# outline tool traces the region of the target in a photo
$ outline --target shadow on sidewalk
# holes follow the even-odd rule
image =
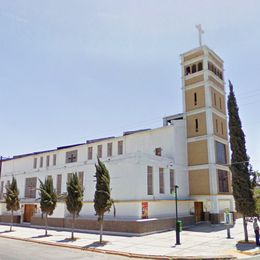
[[[237,243],[236,245],[236,249],[240,251],[246,251],[256,249],[258,249],[259,251],[260,247],[258,247],[254,244],[247,244],[241,243]]]
[[[183,229],[192,232],[203,232],[207,233],[220,231],[225,230],[226,230],[226,226],[223,224],[217,224],[203,223],[199,223],[194,226],[193,226]]]
[[[39,236],[34,236],[30,238],[43,238],[53,236],[51,235],[46,235],[48,236],[44,235],[37,235]]]
[[[16,230],[9,231],[11,230],[7,230],[5,231],[1,231],[0,234],[7,233],[11,233],[15,231]]]
[[[97,248],[102,247],[108,244],[109,242],[108,241],[104,241],[101,243],[97,241],[95,242],[94,242],[90,244],[83,247],[82,248],[82,249],[86,248],[85,249],[93,248]]]

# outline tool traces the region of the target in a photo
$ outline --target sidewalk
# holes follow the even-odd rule
[[[221,257],[227,257],[224,259],[232,259],[232,256],[240,259],[249,257],[259,254],[260,260],[260,250],[253,244],[237,244],[238,240],[243,240],[243,232],[242,219],[239,219],[231,230],[231,239],[226,238],[227,233],[224,224],[215,225],[207,224],[202,224],[191,227],[181,232],[181,245],[175,246],[175,231],[171,231],[153,234],[140,237],[135,236],[109,235],[104,234],[103,239],[106,243],[103,246],[96,242],[99,241],[99,235],[97,234],[83,232],[75,232],[76,241],[70,241],[71,232],[54,229],[48,230],[49,237],[44,237],[44,228],[39,228],[15,226],[13,228],[14,232],[9,232],[9,226],[4,224],[0,224],[0,237],[3,237],[53,245],[76,248],[92,251],[129,256],[133,257],[155,259],[169,259],[173,257],[186,259],[190,257],[197,258],[202,257],[214,259],[221,259]],[[254,240],[254,235],[251,222],[248,225],[249,240]]]

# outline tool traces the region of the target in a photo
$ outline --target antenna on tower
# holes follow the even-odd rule
[[[199,45],[201,48],[202,44],[202,34],[204,33],[204,29],[203,31],[201,24],[197,24],[199,25],[196,25],[197,30],[198,28],[199,38]]]

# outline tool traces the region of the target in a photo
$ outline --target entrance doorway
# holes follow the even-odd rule
[[[203,220],[203,202],[194,202],[195,216],[196,223],[197,222],[199,222]]]
[[[34,212],[35,212],[37,205],[31,204],[25,204],[24,208],[24,212],[23,221],[26,222],[31,222],[31,218],[32,218]]]

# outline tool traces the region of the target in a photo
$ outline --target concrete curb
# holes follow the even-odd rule
[[[194,260],[198,259],[205,260],[233,260],[237,259],[237,258],[231,255],[221,256],[208,257],[204,256],[174,256],[152,255],[147,255],[131,253],[123,252],[122,251],[108,250],[93,248],[84,248],[79,246],[73,245],[67,245],[59,243],[43,241],[37,241],[33,239],[25,238],[21,238],[9,236],[6,236],[0,235],[1,238],[4,238],[16,240],[27,242],[52,246],[62,247],[67,248],[80,250],[98,253],[105,254],[123,256],[131,258],[147,259],[156,260]]]

